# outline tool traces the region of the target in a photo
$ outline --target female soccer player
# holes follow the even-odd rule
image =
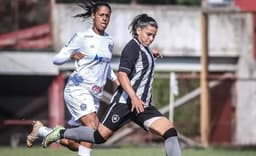
[[[112,133],[129,121],[133,121],[143,128],[161,136],[164,138],[165,149],[167,156],[181,156],[180,146],[178,142],[177,133],[172,123],[155,108],[152,104],[152,87],[155,62],[154,61],[154,57],[161,57],[160,52],[153,53],[149,47],[153,41],[157,33],[158,25],[154,19],[146,14],[141,14],[134,18],[130,25],[131,31],[133,38],[128,43],[122,51],[118,73],[118,78],[121,85],[115,92],[110,105],[97,131],[95,131],[87,127],[79,127],[71,129],[62,129],[57,127],[44,139],[43,144],[44,148],[51,143],[61,138],[67,138],[77,140],[84,140],[96,143],[104,143],[112,134]]]
[[[75,70],[70,76],[64,90],[64,99],[67,107],[73,118],[69,122],[70,124],[75,126],[80,125],[84,125],[96,130],[98,128],[99,122],[96,114],[103,94],[103,88],[106,83],[107,78],[113,81],[118,85],[119,84],[117,78],[110,65],[112,54],[113,44],[112,37],[108,34],[105,31],[109,23],[111,12],[111,6],[105,2],[95,2],[87,0],[82,5],[86,12],[75,16],[76,17],[92,18],[93,22],[93,27],[83,32],[76,33],[54,58],[53,64],[60,65],[72,60],[75,60]],[[61,144],[69,147],[75,151],[78,147],[79,156],[89,156],[93,144],[82,141],[80,144],[69,141],[66,138],[59,141]],[[31,147],[35,139],[39,136],[44,136],[48,134],[50,130],[45,127],[37,120],[34,124],[32,132],[27,138],[27,143],[28,147]]]

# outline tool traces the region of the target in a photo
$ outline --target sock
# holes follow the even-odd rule
[[[78,156],[90,156],[91,155],[91,151],[92,149],[86,147],[81,145],[79,145],[78,152]]]
[[[42,127],[40,127],[38,131],[38,136],[41,137],[46,137],[52,130],[52,129],[44,126]]]
[[[182,156],[182,155],[179,143],[178,142],[178,137],[176,136],[172,136],[174,137],[170,137],[165,140],[164,145],[167,156]]]
[[[95,143],[94,134],[95,129],[94,131],[92,128],[91,128],[84,126],[78,126],[80,127],[65,129],[63,136],[63,138],[69,139],[77,141],[87,141],[93,143]]]

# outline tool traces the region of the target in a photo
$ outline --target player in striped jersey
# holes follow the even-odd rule
[[[94,143],[103,143],[117,130],[122,126],[129,121],[133,121],[143,128],[164,138],[164,143],[166,154],[169,156],[182,156],[181,151],[177,136],[177,132],[173,124],[152,105],[152,88],[154,69],[154,57],[161,57],[161,53],[151,51],[149,47],[153,41],[157,33],[158,25],[154,19],[146,14],[142,14],[135,17],[130,26],[133,37],[128,43],[122,51],[118,73],[118,78],[121,85],[115,92],[110,105],[96,132],[90,128],[84,126],[71,129],[62,129],[58,127],[54,128],[51,134],[48,135],[43,143],[44,148],[51,143],[61,138],[67,138],[77,140],[83,140],[90,141]]]

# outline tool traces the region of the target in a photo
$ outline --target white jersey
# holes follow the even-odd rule
[[[113,41],[111,36],[106,33],[102,36],[97,34],[91,29],[90,29],[85,32],[80,32],[75,34],[71,39],[61,50],[54,58],[54,64],[62,64],[68,61],[71,61],[70,56],[74,53],[80,52],[84,54],[84,58],[75,61],[75,71],[71,75],[68,82],[67,86],[79,86],[85,88],[95,97],[99,99],[102,97],[103,92],[103,88],[106,83],[107,78],[113,81],[116,79],[116,76],[111,68],[110,63],[112,57]]]

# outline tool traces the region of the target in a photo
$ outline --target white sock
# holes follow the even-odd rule
[[[78,152],[78,156],[90,156],[91,155],[91,151],[92,149],[86,147],[81,145],[79,145]]]
[[[42,127],[40,127],[38,131],[38,136],[41,137],[46,137],[52,130],[52,129],[44,126]]]

